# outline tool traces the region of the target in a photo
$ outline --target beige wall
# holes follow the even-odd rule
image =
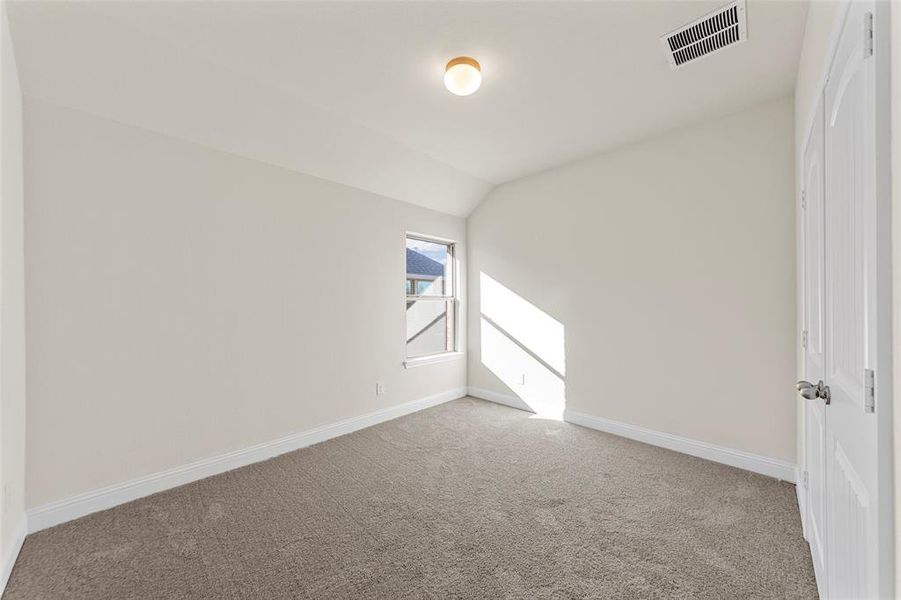
[[[406,229],[458,240],[461,261],[466,262],[465,225],[461,219],[78,112],[26,99],[25,119],[28,377],[27,506],[31,507],[335,421],[465,386],[467,365],[461,360],[405,370],[404,236]],[[375,396],[376,381],[385,381],[386,395]]]
[[[788,461],[795,457],[795,316],[793,104],[787,97],[720,120],[716,120],[501,186],[468,219],[470,294],[469,385],[528,398],[531,386],[554,384],[542,362],[563,375],[567,409]],[[507,336],[484,330],[480,317],[483,273],[490,278],[489,294],[500,295],[514,307],[526,301],[534,307],[505,311],[534,323],[546,324],[543,339],[517,340],[519,349],[509,346]],[[507,344],[529,370],[524,386],[515,375],[484,363],[491,344]],[[515,318],[507,315],[504,330],[518,329]],[[565,339],[562,365],[557,342]]]
[[[0,55],[3,70],[0,76],[0,133],[0,226],[0,353],[0,565],[6,565],[24,525],[25,463],[25,294],[23,239],[24,224],[23,201],[22,99],[4,3],[0,9]]]

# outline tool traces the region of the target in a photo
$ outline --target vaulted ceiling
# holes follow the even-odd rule
[[[9,10],[23,94],[456,215],[466,216],[494,185],[675,128],[736,111],[761,101],[792,93],[806,14],[806,2],[747,1],[748,41],[674,71],[669,69],[659,37],[723,5],[722,1],[644,2],[11,2]],[[462,53],[480,60],[485,80],[479,92],[465,98],[451,95],[442,85],[444,63]]]

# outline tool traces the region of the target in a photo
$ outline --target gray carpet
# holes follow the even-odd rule
[[[793,485],[565,423],[529,418],[528,413],[467,398],[70,522],[27,537],[5,595],[6,600],[76,598],[92,599],[381,598],[816,598],[809,550],[802,538]]]

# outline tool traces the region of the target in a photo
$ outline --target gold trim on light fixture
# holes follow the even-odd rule
[[[465,64],[473,67],[480,72],[481,68],[479,62],[472,58],[467,56],[461,56],[451,60],[447,63],[445,71],[449,70],[453,67],[460,64]]]

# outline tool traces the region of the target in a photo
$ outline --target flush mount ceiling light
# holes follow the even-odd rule
[[[459,96],[466,96],[472,94],[480,87],[482,80],[480,65],[475,59],[469,57],[461,56],[453,59],[447,63],[444,81],[446,88],[452,93]]]

